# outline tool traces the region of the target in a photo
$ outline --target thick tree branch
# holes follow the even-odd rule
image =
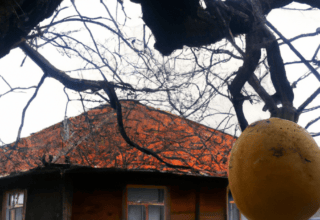
[[[141,147],[136,143],[131,140],[128,136],[125,130],[123,122],[122,113],[122,108],[120,103],[116,95],[112,98],[116,99],[114,100],[115,106],[117,108],[115,108],[117,115],[117,119],[119,131],[121,135],[126,142],[127,144],[144,153],[152,156],[158,160],[166,165],[167,167],[179,169],[194,169],[194,168],[187,166],[182,166],[176,165],[166,162],[155,152],[149,149],[148,149]]]
[[[274,100],[266,91],[260,84],[260,83],[257,77],[253,74],[248,81],[248,82],[254,89],[265,103],[268,108],[270,112],[275,112],[277,110],[277,106],[275,101]]]
[[[240,94],[241,90],[245,84],[251,76],[255,70],[259,62],[261,55],[261,50],[254,47],[255,43],[254,35],[249,33],[246,37],[246,49],[243,66],[239,68],[239,69],[235,78],[231,84],[230,83],[229,89],[234,98],[235,97],[239,94]]]
[[[116,94],[114,89],[115,85],[112,83],[105,81],[99,81],[85,80],[75,79],[70,77],[64,72],[56,68],[47,60],[39,53],[31,47],[24,41],[18,46],[46,73],[45,76],[49,76],[54,78],[60,82],[66,87],[75,91],[80,92],[89,89],[95,91],[102,89],[106,92],[110,99],[111,107],[115,109],[117,113],[117,120],[120,134],[129,145],[135,148],[144,153],[152,156],[167,166],[171,168],[184,169],[194,169],[188,166],[177,166],[164,161],[158,154],[148,149],[143,148],[134,142],[127,136],[123,123],[121,105]],[[38,90],[42,83],[45,77],[43,77],[39,84],[37,89],[34,95],[24,110],[23,115],[23,119],[24,117],[25,110],[36,95]],[[21,126],[20,126],[18,138],[17,137],[17,144],[20,138],[21,129],[23,125],[23,120]]]
[[[103,80],[93,80],[79,79],[73,78],[66,74],[65,72],[58,69],[54,66],[37,51],[32,48],[26,41],[22,41],[22,42],[19,46],[42,70],[48,74],[48,77],[52,77],[61,83],[67,88],[75,91],[80,92],[87,90],[91,90],[95,92],[104,89],[106,85],[112,87],[121,89],[139,92],[148,92],[150,93],[163,91],[167,91],[167,89],[163,90],[164,89],[153,89],[149,88],[137,89],[133,88],[130,84],[124,83],[118,84],[111,82],[107,82]]]
[[[288,106],[292,107],[292,104],[294,97],[293,91],[287,78],[283,62],[281,55],[279,46],[275,38],[273,38],[273,42],[268,45],[266,49],[267,49],[267,58],[270,69],[271,79],[277,94],[280,98],[283,105],[284,106]]]
[[[316,0],[293,0],[296,2],[303,4],[307,4],[311,6],[312,7],[320,9],[320,1]]]
[[[230,92],[232,96],[232,102],[235,108],[240,127],[242,131],[248,126],[248,122],[245,118],[243,111],[243,102],[249,99],[249,97],[245,97],[241,94],[241,90],[245,84],[253,74],[259,62],[261,54],[261,50],[254,47],[255,41],[256,36],[252,33],[246,35],[246,51],[243,66],[239,68],[236,76],[232,83],[228,87]]]
[[[248,82],[258,94],[266,104],[265,106],[269,106],[266,108],[268,108],[270,112],[276,112],[277,110],[277,105],[275,101],[266,91],[260,84],[259,80],[258,79],[255,75],[254,72],[249,79]],[[230,40],[229,40],[239,53],[242,57],[242,60],[245,56],[245,53],[233,42]]]

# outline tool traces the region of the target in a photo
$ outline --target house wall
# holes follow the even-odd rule
[[[207,220],[211,219],[218,220],[226,220],[226,198],[225,200],[226,188],[213,188],[209,186],[200,185],[198,190],[189,186],[170,186],[171,196],[171,220],[194,220],[196,211],[196,197],[199,192],[199,220]]]
[[[28,189],[27,193],[26,214],[26,220],[44,219],[49,220],[62,220],[62,208],[61,203],[62,205],[61,190],[61,183],[60,179],[56,180],[47,181],[44,183],[42,181],[38,184],[34,185]],[[43,184],[39,184],[42,182]]]
[[[126,209],[125,190],[127,185],[140,185],[165,186],[168,190],[168,198],[167,202],[169,206],[168,214],[166,219],[171,220],[195,220],[226,219],[226,187],[227,181],[220,178],[209,178],[189,177],[147,172],[142,173],[134,172],[116,172],[108,174],[102,173],[91,173],[71,174],[73,184],[72,220],[98,220],[102,219],[115,220],[124,220],[126,215],[125,210]],[[195,217],[198,209],[198,218]],[[83,179],[89,180],[91,181],[83,181]]]
[[[3,196],[4,196],[3,192],[0,192],[0,220],[2,220],[2,206],[3,204],[2,205],[3,200]]]
[[[195,206],[196,198],[196,190],[187,185],[181,186],[168,186],[170,187],[171,211],[171,220],[195,220],[196,204]]]
[[[43,219],[50,220],[62,220],[62,198],[61,196],[62,180],[61,176],[57,172],[55,173],[39,175],[34,175],[15,177],[9,178],[1,181],[0,188],[0,193],[2,198],[5,194],[5,192],[9,190],[22,189],[26,189],[27,191],[26,211],[25,220]],[[3,208],[2,204],[3,200],[1,198],[1,214]]]
[[[226,218],[226,188],[212,188],[208,186],[202,186],[200,192],[200,220],[214,219],[215,220],[225,220]]]
[[[2,179],[0,183],[0,199],[7,190],[22,189],[27,189],[26,213],[25,220],[45,219],[48,220],[105,220],[126,220],[126,195],[125,193],[127,185],[154,186],[165,186],[167,190],[166,202],[168,205],[166,209],[166,220],[195,220],[226,219],[226,192],[227,180],[222,178],[195,177],[149,172],[126,172],[117,170],[113,172],[109,170],[97,172],[90,169],[87,171],[80,170],[80,172],[66,173],[64,177],[58,172],[19,176],[10,178]],[[66,206],[66,201],[70,202],[70,216],[66,214],[66,210],[62,211]],[[71,192],[71,200],[68,200],[65,192]],[[72,184],[72,189],[65,187]],[[2,212],[2,204],[0,204],[0,212]]]
[[[122,189],[113,185],[106,184],[106,188],[98,188],[94,190],[90,191],[86,190],[76,190],[73,194],[72,215],[71,219],[74,220],[107,220],[105,219],[112,220],[121,220],[122,204]]]

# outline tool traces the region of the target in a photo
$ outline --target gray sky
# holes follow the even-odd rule
[[[62,84],[52,79],[47,78],[40,90],[37,97],[28,108],[22,133],[22,137],[28,136],[32,133],[39,131],[63,120],[65,112],[66,102]],[[319,24],[320,18],[320,10],[308,11],[295,11],[278,9],[271,12],[267,18],[287,39],[303,33],[310,33],[315,31]],[[0,60],[1,76],[3,76],[12,87],[16,86],[25,87],[36,85],[39,81],[42,75],[42,70],[28,58],[22,68],[20,65],[24,57],[23,52],[18,48],[13,50],[5,57]],[[11,93],[0,98],[0,139],[7,144],[15,141],[21,121],[22,111],[27,102],[32,95],[34,90],[23,93]],[[70,59],[65,56],[61,56],[53,46],[47,46],[43,49],[39,49],[40,53],[59,69],[66,71],[78,68],[83,63],[77,59]],[[298,107],[320,86],[320,82],[312,75],[298,84],[298,88],[294,89],[295,97],[294,106]],[[133,35],[141,34],[141,25],[142,23],[140,5],[129,3],[125,1],[126,12],[131,19],[128,24]],[[311,58],[320,42],[320,35],[299,40],[293,42],[293,44],[308,61]],[[105,13],[98,0],[92,0],[88,5],[88,1],[78,0],[76,3],[80,12],[88,16],[96,17],[101,13]],[[249,123],[269,117],[269,113],[261,111],[263,104],[253,106],[247,102],[244,106],[244,110]],[[303,65],[295,65],[286,65],[287,77],[291,83],[309,70]],[[298,124],[304,127],[311,120],[319,116],[320,109],[301,115]],[[82,113],[82,108],[80,102],[70,102],[67,115],[70,117],[78,115]],[[281,46],[281,52],[285,63],[286,62],[299,60],[290,50],[287,46]],[[9,88],[0,77],[0,94],[4,94]],[[310,126],[309,132],[319,132],[320,122]],[[320,97],[318,97],[306,108],[309,108],[320,105]],[[96,37],[103,41],[107,33],[99,33],[98,28]],[[65,0],[61,6],[71,6],[70,2]],[[307,8],[304,5],[295,4],[288,7],[300,7]],[[214,127],[213,123],[210,120],[203,124]],[[64,31],[68,31],[68,25],[61,27]],[[95,79],[99,78],[99,75],[89,75]],[[83,40],[90,40],[84,33]],[[314,139],[320,144],[320,136]],[[72,25],[78,25],[84,27],[80,24],[73,23]]]

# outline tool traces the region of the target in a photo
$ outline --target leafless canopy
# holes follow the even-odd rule
[[[120,100],[138,100],[145,104],[163,108],[174,113],[201,123],[210,119],[213,127],[236,135],[239,129],[244,130],[248,125],[243,108],[244,104],[247,100],[252,104],[265,103],[264,111],[268,110],[271,116],[291,120],[297,122],[301,113],[313,111],[320,107],[306,108],[320,92],[320,87],[298,107],[293,106],[294,95],[293,90],[301,80],[312,74],[320,81],[318,70],[320,62],[316,59],[320,46],[315,50],[311,60],[307,60],[293,47],[292,42],[299,39],[316,36],[320,31],[300,35],[288,40],[265,18],[272,10],[287,7],[293,0],[222,0],[172,0],[152,1],[148,0],[102,1],[98,5],[100,14],[95,17],[87,16],[85,10],[78,8],[78,2],[71,0],[69,6],[57,8],[49,22],[41,23],[10,49],[17,45],[34,62],[44,71],[38,85],[27,87],[14,87],[1,75],[0,80],[6,83],[9,89],[1,97],[19,90],[34,90],[34,94],[23,110],[22,120],[17,139],[19,141],[26,111],[29,105],[35,98],[45,79],[51,77],[64,85],[68,101],[82,101],[84,111],[98,102],[108,102],[117,114],[119,131],[128,144],[148,154],[156,156],[153,152],[145,151],[128,137],[124,128]],[[77,58],[83,61],[81,66],[72,70],[61,70],[39,53],[39,49],[50,45],[55,47],[66,60]],[[296,63],[302,63],[311,71],[290,84],[284,67]],[[284,64],[280,51],[280,45],[287,45],[301,61]],[[133,1],[135,6],[141,6],[142,14],[139,25],[133,31],[129,6]],[[320,1],[308,0],[298,0],[294,2],[310,5],[309,10],[320,10]],[[317,122],[320,118],[316,118],[308,123],[307,128]],[[83,35],[90,36],[90,41],[84,40]],[[29,11],[22,7],[20,11]],[[230,67],[226,71],[225,64]],[[320,132],[312,135],[319,136]],[[231,69],[235,66],[241,68]],[[90,77],[93,73],[97,76]],[[245,85],[246,81],[251,86]]]

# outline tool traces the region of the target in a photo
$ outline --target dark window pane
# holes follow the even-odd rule
[[[13,206],[14,205],[13,202],[13,196],[14,195],[10,194],[8,196],[8,206]]]
[[[128,201],[135,202],[163,202],[164,196],[164,190],[162,189],[157,189],[139,188],[128,188]]]
[[[22,220],[22,208],[18,208],[16,209],[15,210],[15,220]]]
[[[145,207],[140,205],[129,205],[128,208],[128,220],[145,220]]]
[[[159,189],[158,188],[159,198],[158,202],[163,202],[164,200],[164,190],[163,189]]]
[[[164,220],[164,207],[162,206],[158,206],[150,205],[148,206],[149,220]]]

